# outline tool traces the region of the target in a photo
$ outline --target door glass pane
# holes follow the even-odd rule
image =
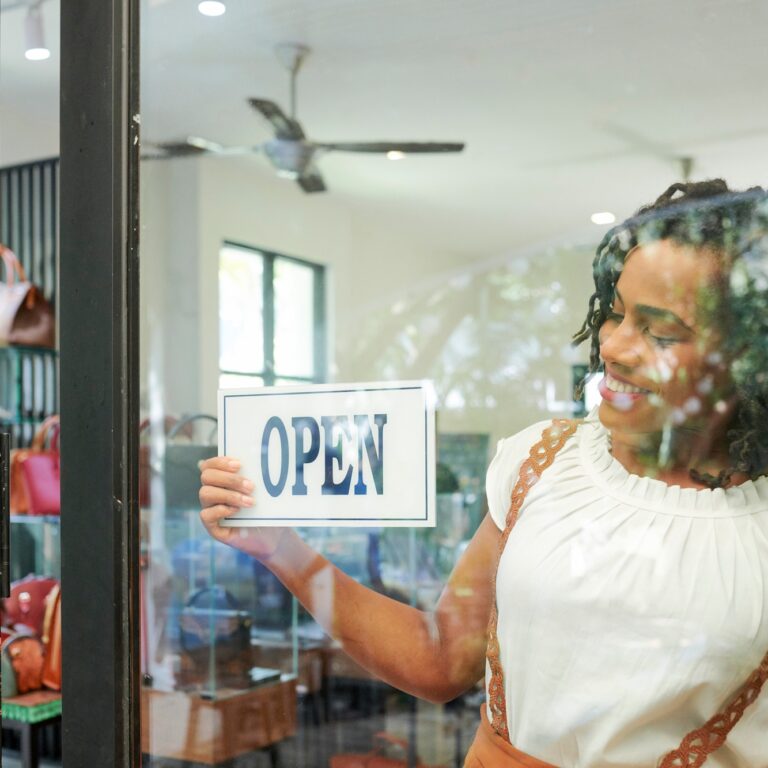
[[[0,248],[5,264],[0,264],[0,395],[0,432],[9,434],[12,451],[10,488],[11,494],[9,560],[10,594],[0,609],[2,649],[2,764],[28,765],[40,758],[47,765],[61,765],[60,717],[61,713],[61,577],[59,466],[59,357],[55,334],[43,332],[39,314],[27,313],[27,308],[45,298],[45,314],[55,322],[60,262],[58,258],[59,1],[49,0],[45,4],[0,3]],[[39,745],[25,736],[28,722],[38,722],[47,735]],[[35,288],[23,285],[22,273]]]
[[[142,360],[145,571],[142,746],[148,765],[268,762],[315,768],[381,758],[399,766],[462,766],[482,719],[523,753],[557,766],[654,765],[737,691],[768,650],[768,617],[762,597],[768,584],[768,448],[761,437],[766,416],[768,205],[757,169],[768,155],[768,108],[762,99],[765,9],[753,2],[595,3],[324,2],[196,3],[145,2],[142,17]],[[435,398],[434,455],[408,455],[429,430],[420,411],[399,443],[392,401],[369,413],[335,403],[327,412],[292,409],[308,389],[323,396],[356,383],[395,391],[426,382]],[[210,432],[219,407],[218,387],[268,404],[270,421],[229,416],[218,432],[243,430],[241,468],[208,462],[202,492],[198,465],[220,451]],[[762,765],[768,698],[762,693],[722,747],[721,764]],[[435,484],[422,497],[435,511],[435,526],[387,525],[416,495],[413,471],[422,467]],[[214,518],[240,509],[247,494],[255,503],[242,508],[259,526],[217,527]],[[374,519],[349,513],[380,502],[383,513]],[[305,510],[323,510],[319,526]]]

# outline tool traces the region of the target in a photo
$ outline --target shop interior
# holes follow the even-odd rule
[[[549,3],[436,1],[260,0],[200,4],[186,0],[143,0],[141,11],[141,285],[141,322],[142,744],[145,765],[344,766],[343,758],[380,751],[404,766],[459,766],[477,722],[483,684],[446,706],[420,702],[379,682],[344,655],[262,565],[208,539],[199,521],[197,461],[215,454],[218,387],[430,380],[437,395],[437,526],[432,529],[313,528],[303,535],[354,578],[394,598],[428,609],[485,513],[484,477],[498,440],[538,420],[584,414],[594,403],[593,385],[575,395],[589,352],[569,343],[587,313],[594,248],[609,228],[678,180],[723,177],[736,189],[762,183],[761,164],[768,155],[768,106],[762,98],[766,5],[750,0]],[[0,5],[0,237],[55,306],[58,264],[56,241],[56,182],[58,147],[58,0],[1,0]],[[0,425],[18,449],[29,445],[44,419],[57,413],[56,348],[0,346]],[[59,579],[58,513],[32,515],[28,508],[12,516],[12,579],[28,594],[27,578]],[[55,716],[33,735],[44,766],[60,764]],[[3,759],[24,760],[22,731],[3,728]],[[413,142],[451,143],[451,149],[403,152]],[[32,61],[27,54],[34,42],[51,56]],[[365,149],[306,145],[365,142]],[[297,130],[305,136],[304,154],[296,153]],[[6,627],[24,622],[5,610]]]

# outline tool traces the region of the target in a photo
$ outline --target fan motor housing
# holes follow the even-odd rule
[[[292,178],[296,178],[302,175],[310,164],[315,153],[315,148],[302,141],[274,138],[264,143],[264,151],[270,161],[280,174]]]

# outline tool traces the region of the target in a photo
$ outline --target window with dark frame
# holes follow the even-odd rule
[[[323,382],[326,378],[326,332],[325,267],[302,259],[232,242],[225,242],[219,252],[219,387],[251,387]]]

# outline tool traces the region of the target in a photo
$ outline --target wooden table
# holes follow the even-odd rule
[[[23,768],[37,768],[39,762],[38,747],[38,732],[42,728],[61,720],[61,693],[49,691],[35,691],[6,699],[2,703],[2,727],[18,731],[21,736],[21,755]]]
[[[160,691],[149,688],[142,689],[141,723],[142,753],[207,766],[216,766],[236,757],[273,746],[296,731],[296,677],[283,674],[279,682],[265,684],[244,690],[223,689],[216,692],[216,698],[203,698],[199,692],[175,691]]]

